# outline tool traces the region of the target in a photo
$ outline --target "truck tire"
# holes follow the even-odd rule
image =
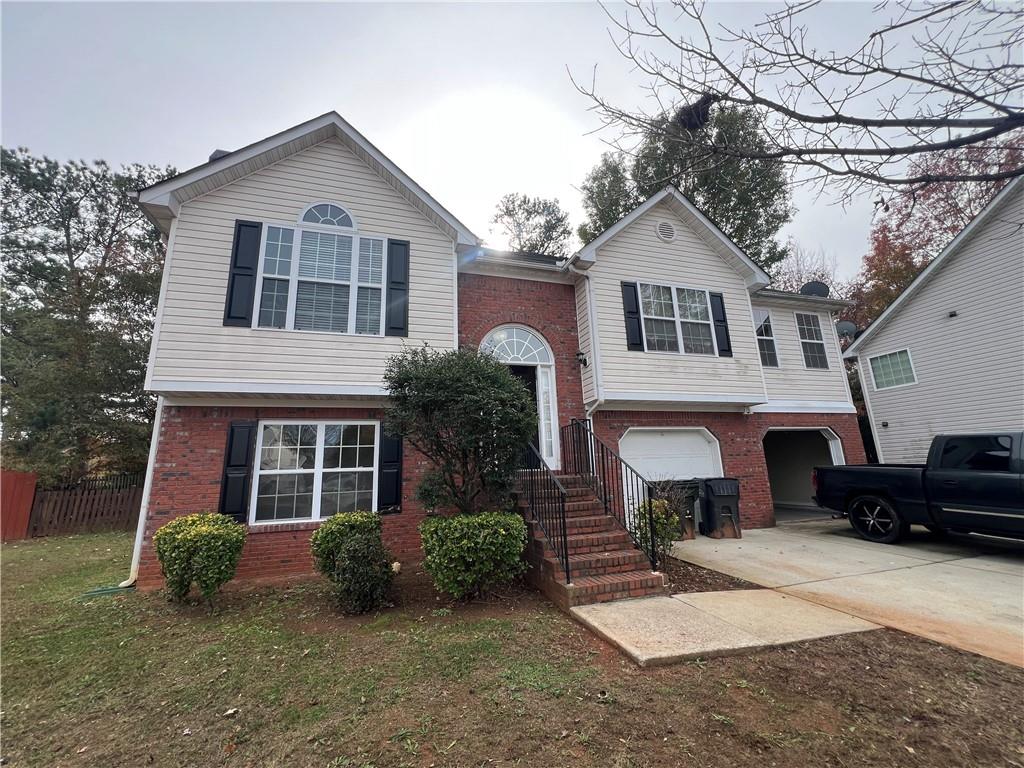
[[[847,508],[847,515],[854,530],[863,539],[874,542],[890,544],[898,542],[906,533],[910,526],[901,517],[892,503],[887,499],[873,495],[862,495],[851,500]]]

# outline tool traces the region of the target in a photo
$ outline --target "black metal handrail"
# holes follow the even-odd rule
[[[657,496],[654,486],[607,445],[598,438],[585,422],[574,419],[560,431],[564,473],[580,476],[595,493],[603,505],[606,513],[615,517],[649,559],[652,571],[656,571],[658,566],[654,532],[655,528],[653,507],[651,503]]]
[[[523,465],[519,473],[519,480],[529,508],[534,519],[540,527],[548,543],[563,569],[567,585],[571,582],[571,572],[568,549],[566,517],[566,502],[568,494],[551,469],[541,456],[536,446],[531,444],[524,453]]]

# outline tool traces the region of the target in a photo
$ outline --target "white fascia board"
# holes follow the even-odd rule
[[[940,269],[942,264],[979,228],[1002,203],[1024,184],[1024,177],[1019,177],[1005,186],[975,218],[970,221],[935,259],[931,261],[911,283],[851,345],[844,353],[844,358],[851,359],[859,357],[858,351],[899,309],[905,303]]]
[[[206,380],[169,380],[153,379],[147,389],[161,394],[180,393],[214,393],[243,395],[248,394],[337,396],[387,397],[387,391],[381,385],[326,385],[265,382],[214,381]]]
[[[779,400],[769,400],[768,402],[751,407],[751,411],[755,413],[848,413],[852,414],[856,413],[856,409],[851,403],[842,401]]]
[[[330,112],[235,151],[227,155],[139,191],[138,200],[143,207],[169,207],[175,217],[181,201],[177,199],[174,192],[203,178],[228,170],[234,166],[252,159],[275,148],[332,125],[342,135],[365,152],[385,170],[391,174],[415,196],[456,232],[458,244],[477,245],[482,241],[465,225],[454,216],[336,112]]]
[[[715,394],[667,392],[622,391],[607,390],[604,394],[603,400],[607,402],[613,401],[646,402],[691,403],[695,404],[706,403],[740,405],[746,406],[766,402],[765,396],[760,394],[723,395]]]
[[[665,188],[648,199],[603,232],[596,238],[581,249],[571,257],[570,262],[583,262],[576,265],[580,268],[586,269],[596,261],[596,251],[613,238],[620,232],[645,214],[669,195],[669,188]]]

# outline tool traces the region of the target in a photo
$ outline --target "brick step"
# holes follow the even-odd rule
[[[572,606],[665,594],[667,590],[664,575],[660,573],[653,573],[649,570],[636,570],[618,573],[575,577],[570,585],[562,585],[567,592],[567,605]]]
[[[634,548],[605,552],[601,552],[570,555],[569,560],[572,578],[575,580],[582,577],[642,570],[646,565],[649,569],[649,560],[642,552]],[[559,562],[553,559],[554,573],[558,574]]]
[[[595,499],[581,501],[567,501],[565,507],[567,517],[574,517],[604,515],[605,513],[604,505],[599,501]]]
[[[607,532],[615,530],[618,526],[618,522],[608,515],[600,514],[601,515],[570,517],[567,516],[566,523],[566,532],[569,537],[582,534],[587,534]]]
[[[571,535],[567,535],[567,542],[570,555],[620,550],[629,548],[633,546],[632,540],[628,533],[621,529],[604,532]]]

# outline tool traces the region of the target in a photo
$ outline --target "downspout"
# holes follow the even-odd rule
[[[122,587],[133,587],[137,578],[146,523],[148,515],[148,510],[159,440],[164,400],[163,395],[158,395],[158,399],[150,445],[146,475],[145,477],[130,571],[128,578],[117,586]]]

